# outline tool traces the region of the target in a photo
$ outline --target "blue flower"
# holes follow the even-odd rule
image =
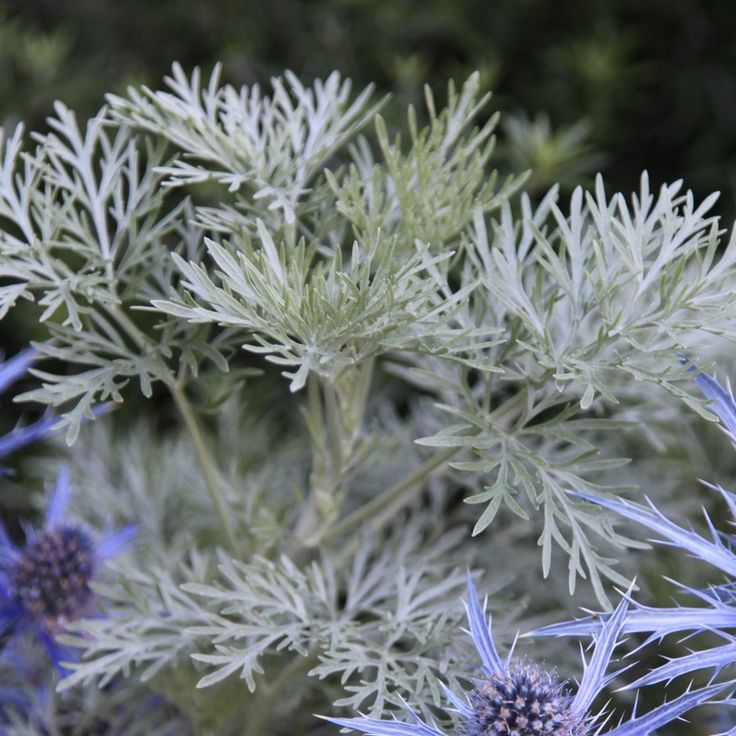
[[[54,433],[54,428],[59,419],[48,413],[34,423],[27,425],[18,425],[10,432],[0,438],[0,459],[6,457],[15,451],[34,442],[45,438]],[[27,349],[17,354],[12,358],[0,363],[0,393],[4,392],[7,388],[24,376],[38,355],[34,349]]]
[[[27,529],[25,546],[17,547],[0,524],[0,641],[29,631],[38,636],[47,649],[52,661],[57,668],[64,653],[54,640],[55,635],[62,631],[67,623],[97,613],[96,597],[89,585],[105,561],[116,555],[135,534],[135,528],[130,526],[100,535],[85,527],[65,520],[65,513],[72,491],[68,471],[62,471],[49,502],[44,527],[39,530]]]
[[[661,682],[702,669],[712,669],[715,675],[724,667],[736,661],[736,553],[733,546],[733,536],[719,532],[706,513],[705,518],[710,531],[710,539],[668,520],[647,498],[648,507],[621,500],[608,499],[581,493],[575,495],[634,521],[653,531],[661,538],[652,541],[681,549],[721,571],[727,576],[728,582],[705,589],[696,589],[677,582],[678,587],[698,600],[701,605],[666,608],[650,607],[634,602],[626,617],[623,628],[624,633],[650,633],[647,643],[676,632],[712,632],[722,637],[724,643],[668,661],[633,683],[633,687]],[[722,428],[736,446],[736,402],[729,385],[725,389],[715,378],[699,373],[694,380],[705,396],[711,400],[710,409],[716,413],[722,422]],[[593,616],[543,627],[531,634],[546,636],[587,636],[598,632],[611,614],[594,614]],[[736,495],[720,487],[705,483],[707,487],[718,493],[726,503],[732,518],[736,523]],[[691,365],[690,371],[698,370]]]
[[[604,713],[590,710],[601,692],[619,672],[607,673],[613,652],[618,642],[627,613],[627,600],[623,600],[599,632],[590,660],[584,663],[584,673],[575,694],[553,671],[548,671],[524,659],[512,659],[513,651],[502,660],[494,644],[484,609],[480,604],[472,579],[468,576],[468,594],[467,609],[470,632],[481,661],[482,677],[475,682],[475,688],[461,697],[445,689],[452,710],[459,714],[462,724],[459,733],[465,736],[595,736],[646,736],[694,707],[707,701],[726,687],[722,684],[689,691],[643,715],[633,717],[603,732],[607,719]],[[335,724],[376,736],[444,736],[434,722],[425,722],[407,706],[408,722],[361,717],[325,719]]]

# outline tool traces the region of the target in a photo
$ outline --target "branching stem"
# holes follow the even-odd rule
[[[290,663],[285,666],[273,681],[269,683],[263,682],[258,686],[256,691],[250,701],[246,720],[247,724],[243,732],[243,736],[261,736],[265,731],[265,725],[272,716],[273,708],[279,698],[283,697],[284,687],[295,675],[300,674],[318,661],[317,651],[313,651],[305,657],[294,657]]]
[[[403,504],[408,502],[414,494],[421,490],[423,481],[436,469],[448,461],[463,448],[461,447],[451,447],[433,456],[415,470],[393,486],[344,518],[339,522],[322,531],[315,540],[311,540],[313,544],[339,536],[374,516],[389,505],[401,499]]]
[[[193,443],[199,464],[202,470],[205,483],[220,521],[229,548],[232,553],[237,554],[237,540],[231,523],[229,514],[216,465],[207,446],[191,405],[182,387],[176,381],[166,382],[169,390],[184,421]]]
[[[216,465],[207,446],[191,405],[181,385],[176,379],[173,373],[161,359],[162,377],[183,419],[194,446],[197,459],[203,474],[204,481],[223,530],[227,544],[233,554],[237,553],[237,541],[229,516]],[[156,354],[153,346],[148,338],[118,306],[110,307],[106,309],[140,350]]]

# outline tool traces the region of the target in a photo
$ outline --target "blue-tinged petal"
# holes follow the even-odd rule
[[[469,571],[467,577],[467,601],[466,606],[471,635],[482,662],[482,669],[486,675],[495,674],[501,674],[505,668],[493,642],[490,625],[486,618],[484,609],[479,602],[478,595]]]
[[[707,487],[718,492],[726,502],[733,519],[736,521],[736,495],[719,485],[710,483],[706,481],[699,481]]]
[[[65,665],[78,661],[79,657],[78,650],[59,644],[56,640],[53,635],[41,628],[37,628],[37,635],[47,652],[50,662],[58,674],[62,677],[72,672]]]
[[[452,690],[442,683],[441,684],[443,689],[448,699],[453,706],[455,711],[462,715],[465,718],[470,718],[473,714],[473,710],[467,702],[457,696]]]
[[[0,651],[4,647],[6,638],[16,632],[16,631],[23,622],[24,609],[16,601],[0,600]]]
[[[59,421],[58,417],[47,414],[32,424],[24,426],[18,426],[2,437],[0,437],[0,458],[5,457],[11,454],[21,448],[46,438],[55,433],[55,428]]]
[[[59,526],[63,521],[65,512],[72,493],[72,489],[69,472],[67,468],[62,468],[59,474],[56,485],[49,501],[46,515],[45,524],[46,528],[51,528]]]
[[[11,588],[11,582],[9,572],[1,567],[0,567],[0,607],[2,607],[3,603],[13,598],[10,592]],[[7,555],[5,559],[0,558],[0,565],[8,564],[8,568],[20,557],[16,554],[14,555]]]
[[[579,716],[583,716],[589,709],[592,703],[600,692],[618,673],[606,674],[613,652],[619,640],[628,609],[626,598],[623,598],[598,635],[590,661],[584,664],[584,673],[578,690],[573,700],[572,711]]]
[[[103,536],[96,548],[96,556],[99,561],[103,562],[119,554],[122,550],[137,534],[137,528],[134,526],[126,526],[112,532]]]
[[[623,689],[631,689],[665,681],[669,681],[681,675],[702,669],[708,669],[713,668],[717,673],[725,666],[733,664],[736,659],[736,641],[728,644],[695,652],[689,655],[671,659],[665,664],[655,669],[628,685]]]
[[[12,358],[0,363],[0,393],[24,376],[31,365],[37,357],[37,350],[30,348],[20,352]]]
[[[336,725],[349,728],[373,736],[445,736],[440,731],[422,722],[415,716],[416,722],[412,724],[403,723],[396,720],[390,721],[360,717],[340,719],[318,716]]]
[[[675,524],[662,515],[649,500],[650,510],[638,506],[625,501],[608,499],[579,492],[571,492],[573,495],[613,511],[640,524],[665,537],[665,541],[655,540],[685,549],[697,557],[715,566],[732,577],[736,577],[736,555],[717,541],[710,542],[693,531],[689,531]]]
[[[694,377],[695,382],[706,397],[712,401],[709,407],[720,419],[727,430],[732,436],[736,436],[736,403],[730,385],[725,388],[721,386],[715,378],[702,373]]]
[[[2,563],[3,554],[11,553],[15,550],[15,546],[9,536],[5,525],[0,520],[0,566]]]
[[[26,544],[25,547],[29,544],[34,542],[37,537],[39,533],[37,529],[33,525],[30,521],[23,519],[19,523],[23,531]]]
[[[636,608],[629,611],[621,633],[625,635],[633,633],[652,633],[657,637],[681,631],[708,629],[717,629],[736,626],[736,610],[728,606],[721,606],[710,609],[683,607],[658,609],[637,604]],[[575,620],[548,625],[524,635],[527,636],[572,636],[587,637],[598,633],[612,614],[602,613]]]
[[[700,589],[692,587],[668,577],[664,575],[663,579],[671,583],[687,594],[699,599],[714,608],[719,608],[727,611],[731,611],[736,621],[736,609],[732,605],[736,599],[736,581],[727,582],[720,585],[712,585],[705,589]]]
[[[631,719],[607,732],[604,736],[648,736],[657,729],[677,719],[691,709],[706,702],[711,698],[734,683],[720,683],[696,690],[689,691],[674,699],[661,705],[644,715]]]

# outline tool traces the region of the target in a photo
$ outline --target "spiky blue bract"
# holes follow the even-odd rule
[[[55,433],[58,419],[48,412],[38,420],[28,425],[19,424],[12,430],[0,438],[0,459],[8,456],[20,449]],[[11,358],[0,363],[0,393],[2,393],[10,386],[26,375],[27,371],[37,357],[37,352],[33,349],[25,349]]]
[[[25,544],[22,548],[13,543],[4,528],[0,527],[0,640],[31,633],[41,640],[55,666],[68,654],[57,645],[54,638],[69,622],[83,617],[95,615],[97,599],[89,584],[95,577],[106,560],[118,553],[135,535],[135,527],[125,527],[110,533],[99,534],[83,526],[68,521],[66,517],[67,506],[73,492],[68,471],[62,470],[47,506],[45,522],[41,529],[27,531]]]
[[[22,351],[11,358],[0,363],[0,393],[4,392],[8,387],[16,382],[26,374],[29,368],[36,358],[38,352],[31,348]]]
[[[499,674],[505,670],[508,662],[504,663],[499,656],[492,638],[490,627],[485,614],[485,607],[481,606],[476,589],[469,571],[467,577],[467,596],[466,607],[471,636],[481,660],[482,669],[486,675]]]
[[[584,663],[584,673],[576,693],[558,678],[556,672],[547,670],[525,659],[513,659],[511,654],[503,661],[493,642],[491,629],[471,578],[468,576],[466,605],[470,632],[480,659],[479,667],[483,674],[470,692],[457,695],[445,688],[450,704],[448,711],[454,710],[460,717],[459,735],[464,736],[591,736],[649,736],[658,728],[677,719],[691,709],[710,700],[726,688],[728,684],[716,684],[695,690],[691,690],[643,715],[632,714],[631,718],[606,731],[606,714],[591,709],[599,694],[619,672],[608,672],[611,658],[620,638],[628,609],[627,598],[623,599],[598,632],[590,660]],[[374,736],[445,736],[435,723],[423,721],[408,705],[406,711],[407,720],[386,720],[361,716],[349,718],[325,718],[333,724]]]
[[[715,377],[702,373],[697,373],[698,368],[692,364],[688,368],[689,372],[696,373],[693,379],[705,397],[711,400],[710,408],[720,419],[725,430],[732,440],[736,442],[736,403],[729,381],[726,382],[726,387],[721,386]],[[689,363],[685,357],[682,362]]]
[[[583,493],[574,493],[578,497],[614,512],[641,525],[655,533],[654,542],[678,548],[716,568],[728,577],[729,582],[702,590],[676,583],[682,591],[706,605],[652,608],[633,601],[622,631],[650,634],[648,642],[676,632],[698,633],[707,631],[718,634],[726,643],[670,660],[634,682],[633,687],[665,682],[698,670],[708,669],[717,674],[736,660],[736,556],[731,535],[724,534],[717,529],[708,514],[704,513],[709,537],[671,522],[648,498],[646,507],[623,500],[604,498]],[[730,388],[721,386],[715,378],[699,373],[693,378],[705,396],[712,400],[711,409],[718,415],[727,434],[736,444],[736,401]],[[543,627],[531,634],[545,636],[588,636],[600,631],[611,614],[598,613],[584,618]],[[707,487],[719,494],[736,523],[736,496],[719,486],[706,483]],[[695,372],[698,368],[691,366],[689,370]]]

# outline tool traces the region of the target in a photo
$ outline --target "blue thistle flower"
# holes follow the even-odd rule
[[[679,548],[725,573],[729,582],[704,589],[698,589],[673,581],[681,590],[699,600],[702,605],[654,608],[633,601],[623,626],[624,633],[649,633],[648,643],[673,633],[687,632],[691,635],[707,631],[723,637],[723,644],[672,659],[637,680],[632,687],[658,683],[702,669],[712,669],[715,675],[736,660],[736,554],[733,537],[718,531],[708,514],[704,513],[710,532],[710,539],[674,523],[664,516],[648,498],[646,507],[623,500],[603,498],[582,493],[573,493],[578,497],[612,511],[653,531],[661,538],[650,541]],[[736,402],[729,384],[724,389],[715,378],[704,374],[696,374],[694,380],[704,395],[711,400],[710,408],[721,420],[721,426],[736,448]],[[589,636],[599,632],[611,614],[597,613],[591,616],[544,627],[530,634],[536,636]],[[736,524],[736,495],[716,485],[704,484],[721,495]],[[691,365],[688,370],[694,372],[698,369]]]
[[[591,712],[592,705],[601,692],[619,672],[607,673],[614,649],[618,643],[627,612],[627,602],[624,598],[598,634],[590,660],[584,663],[584,673],[575,694],[553,671],[548,671],[526,660],[513,659],[513,650],[505,659],[501,658],[493,642],[490,625],[469,574],[466,603],[470,633],[481,661],[482,678],[476,681],[474,689],[463,698],[444,688],[452,708],[462,718],[459,733],[463,736],[604,736],[648,736],[656,729],[678,718],[688,710],[707,701],[726,688],[724,684],[713,685],[697,690],[691,690],[643,715],[635,716],[604,732],[606,719],[603,712]],[[444,736],[434,722],[425,722],[407,705],[406,710],[411,722],[360,717],[326,719],[334,724],[377,736]]]
[[[105,561],[114,556],[132,539],[137,530],[131,526],[100,535],[83,526],[65,520],[65,513],[72,491],[68,472],[64,469],[60,474],[47,508],[45,523],[41,530],[26,530],[26,543],[22,548],[14,545],[4,528],[0,525],[0,640],[29,631],[35,633],[46,647],[53,664],[58,668],[61,657],[65,654],[54,640],[55,635],[62,631],[68,622],[96,614],[96,597],[89,585]]]

